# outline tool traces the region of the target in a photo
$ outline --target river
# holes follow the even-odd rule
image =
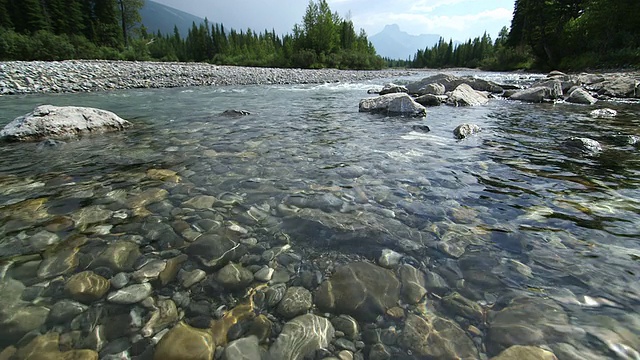
[[[100,358],[122,354],[142,356],[140,332],[156,307],[138,303],[114,305],[104,299],[86,302],[62,321],[51,320],[52,306],[72,293],[64,284],[72,274],[88,269],[108,279],[125,272],[127,278],[152,261],[177,257],[202,236],[215,234],[237,238],[248,250],[235,260],[254,272],[266,265],[284,274],[284,284],[306,287],[312,292],[339,267],[358,260],[378,264],[381,252],[391,250],[401,255],[399,266],[406,263],[445,284],[444,289],[435,285],[417,304],[398,303],[406,313],[430,313],[455,324],[475,345],[478,357],[491,357],[512,344],[539,345],[553,351],[559,359],[596,358],[640,358],[640,156],[636,146],[619,142],[619,135],[640,135],[640,106],[634,102],[608,101],[589,106],[560,103],[530,104],[493,98],[485,107],[430,107],[424,120],[358,113],[358,103],[369,89],[389,81],[404,82],[428,75],[418,77],[320,85],[205,87],[0,97],[0,126],[42,104],[88,106],[110,110],[135,124],[127,132],[90,137],[56,146],[21,143],[0,143],[0,254],[5,302],[27,313],[25,322],[0,311],[0,346],[23,346],[38,332],[58,331],[62,348],[89,348],[100,351]],[[244,292],[209,284],[217,269],[202,266],[188,250],[177,279],[161,286],[154,282],[152,300],[174,299],[179,315],[153,330],[153,335],[182,318],[194,327],[202,316],[216,319],[216,314],[194,309],[194,302],[230,309],[245,298]],[[395,358],[420,358],[419,347],[405,338],[404,317],[359,321],[361,333],[350,339],[357,347],[351,352],[368,359],[376,342],[365,331],[397,329],[395,337],[380,340]],[[118,240],[138,244],[140,254],[127,268],[114,265],[114,261],[93,265]],[[571,136],[585,136],[600,141],[605,150],[596,156],[570,152],[562,143]],[[112,330],[99,349],[77,339],[122,318],[135,324]],[[472,73],[501,83],[530,82],[537,75]],[[483,131],[462,141],[454,138],[451,131],[461,123],[477,123]],[[204,269],[206,280],[190,289],[180,283],[184,273]],[[588,112],[604,106],[619,111],[615,119],[593,119]],[[268,307],[261,310],[275,324],[284,323],[287,317]],[[219,115],[224,109],[247,109],[252,115],[236,117]],[[457,332],[440,334],[459,351]],[[93,325],[82,319],[97,308],[108,309],[95,316]],[[314,301],[313,312],[331,317],[341,314],[318,311]],[[138,323],[124,315],[138,311]],[[328,347],[338,354],[341,349],[335,341]],[[428,125],[429,133],[413,126]]]

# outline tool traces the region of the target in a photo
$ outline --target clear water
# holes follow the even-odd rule
[[[609,139],[616,134],[640,135],[640,106],[634,103],[600,102],[593,106],[562,104],[529,104],[493,99],[485,106],[470,108],[438,107],[429,109],[425,120],[358,113],[358,100],[368,96],[365,91],[385,80],[354,84],[218,87],[135,90],[99,93],[0,97],[0,126],[40,104],[90,106],[111,110],[136,125],[124,133],[80,139],[55,148],[38,148],[37,144],[0,143],[0,247],[5,260],[32,252],[7,240],[18,233],[35,234],[54,217],[65,216],[94,204],[110,204],[104,197],[115,188],[134,194],[163,183],[143,178],[148,169],[172,169],[182,178],[180,184],[169,190],[168,202],[176,207],[195,193],[222,196],[232,194],[239,199],[239,208],[223,213],[225,220],[237,222],[250,229],[261,227],[290,234],[293,250],[312,257],[331,251],[374,260],[381,249],[391,248],[436,271],[452,264],[461,268],[466,282],[455,286],[467,296],[489,306],[508,292],[521,292],[552,299],[565,309],[575,327],[601,327],[604,319],[614,319],[637,340],[640,293],[640,153],[632,145],[616,145]],[[13,215],[6,210],[29,199],[46,198],[47,216],[18,227],[8,226]],[[272,210],[266,223],[247,223],[246,209],[275,209],[279,203],[312,209],[292,222]],[[561,143],[570,136],[585,136],[601,141],[606,150],[596,157],[569,152]],[[475,123],[482,127],[482,133],[459,142],[451,133],[461,123]],[[595,345],[591,339],[575,335],[582,347],[597,348],[601,356],[617,356],[613,346]],[[606,106],[618,110],[618,118],[608,120],[589,118],[589,110]],[[219,116],[225,109],[246,109],[253,115],[235,118]],[[511,74],[484,74],[486,78],[503,82],[523,80]],[[153,215],[170,225],[174,219],[170,212],[152,208]],[[442,242],[454,244],[462,253],[443,251]],[[430,133],[414,131],[412,125],[429,125]],[[78,229],[58,234],[63,237],[72,236]],[[482,274],[468,277],[470,269]],[[483,274],[500,282],[485,281]],[[131,216],[126,222],[143,221]]]

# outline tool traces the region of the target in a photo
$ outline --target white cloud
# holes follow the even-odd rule
[[[512,15],[512,9],[502,8],[497,8],[473,14],[455,15],[450,16],[446,15],[433,15],[422,13],[397,12],[370,14],[363,14],[354,18],[354,22],[367,29],[382,29],[386,24],[395,23],[399,24],[403,30],[413,34],[433,33],[440,34],[447,38],[452,37],[457,40],[465,40],[470,36],[462,34],[473,34],[474,37],[481,35],[484,30],[497,31],[499,28],[495,30],[488,29],[489,25],[495,27],[495,24],[509,25]],[[464,1],[462,0],[448,0],[451,1]]]
[[[411,6],[410,11],[413,12],[432,12],[436,9],[443,6],[448,6],[457,4],[465,2],[469,2],[469,0],[421,0],[419,1],[414,1]]]

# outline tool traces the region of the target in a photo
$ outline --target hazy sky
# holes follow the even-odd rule
[[[480,36],[486,30],[495,39],[501,27],[510,25],[515,0],[327,0],[332,10],[345,17],[350,13],[356,29],[364,28],[369,36],[381,31],[385,25],[397,23],[402,30],[414,35],[423,34],[436,34],[462,41],[472,37]],[[158,2],[208,19],[213,22],[221,22],[227,27],[242,29],[250,27],[254,30],[275,29],[278,34],[289,33],[295,23],[300,23],[308,4],[306,0],[153,0]]]

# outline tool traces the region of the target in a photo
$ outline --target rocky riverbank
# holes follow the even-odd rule
[[[318,70],[298,69],[258,68],[213,65],[204,63],[174,63],[107,61],[73,61],[53,62],[0,62],[0,95],[44,93],[88,92],[122,89],[143,88],[156,88],[223,85],[277,84],[301,84],[346,81],[359,81],[386,77],[410,75],[413,73],[405,70],[362,71],[327,69]]]

